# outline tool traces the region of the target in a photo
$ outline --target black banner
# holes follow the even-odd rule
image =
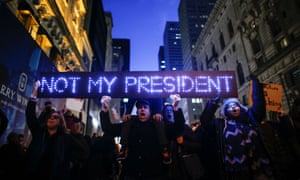
[[[59,73],[41,73],[39,93],[39,97],[66,98],[92,98],[99,97],[106,95],[116,98],[162,98],[169,97],[170,94],[181,94],[179,95],[184,98],[203,97],[215,97],[219,92],[222,97],[237,97],[237,89],[235,75],[234,71],[162,71],[158,72],[154,71],[137,71],[135,72],[114,72],[92,73],[85,72]]]

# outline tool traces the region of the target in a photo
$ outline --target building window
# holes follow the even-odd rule
[[[271,34],[274,36],[272,37],[274,37],[280,33],[282,31],[281,26],[279,22],[279,18],[278,17],[273,15],[273,13],[270,13],[267,18],[267,21],[270,27]]]
[[[197,66],[197,62],[195,58],[193,58],[192,61],[192,70],[197,71],[198,70]]]
[[[285,37],[283,38],[279,41],[280,48],[283,49],[287,47],[288,45],[287,37],[286,39]]]
[[[285,74],[285,79],[287,83],[287,86],[290,88],[300,84],[300,68],[298,67],[296,67],[292,69],[286,73]]]
[[[228,62],[227,61],[227,59],[225,55],[224,54],[223,59],[224,63]]]
[[[236,50],[236,45],[234,43],[232,46],[232,51],[235,52]]]
[[[261,56],[257,57],[255,59],[257,65],[261,65],[260,64],[266,63],[266,60]]]
[[[223,50],[225,47],[225,42],[223,33],[221,31],[220,36],[220,41],[221,49]]]
[[[261,49],[259,41],[257,36],[254,37],[254,38],[250,40],[251,46],[254,54],[255,54],[261,51]]]
[[[218,55],[216,51],[215,45],[213,43],[212,45],[212,56],[214,57],[218,57]]]
[[[238,60],[236,61],[237,65],[236,70],[237,68],[238,78],[239,84],[240,86],[244,84],[245,82],[244,72],[243,71],[242,65]]]
[[[227,25],[229,34],[230,39],[231,38],[234,36],[234,31],[233,27],[232,22],[233,21],[229,20]]]
[[[204,69],[202,62],[200,65],[200,70],[203,71]]]

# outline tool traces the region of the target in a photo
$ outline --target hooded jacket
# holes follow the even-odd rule
[[[259,83],[257,79],[253,79],[252,94],[253,106],[248,108],[244,106],[235,98],[230,98],[224,101],[221,112],[224,118],[215,118],[215,113],[219,106],[215,100],[209,100],[201,116],[201,126],[203,130],[201,136],[202,136],[203,154],[202,158],[206,167],[206,176],[211,179],[224,179],[226,172],[235,172],[242,171],[246,169],[250,170],[247,164],[251,159],[247,156],[249,152],[247,147],[254,147],[254,145],[259,144],[259,148],[253,150],[258,157],[261,155],[259,151],[262,149],[261,144],[257,135],[257,123],[263,120],[266,112],[264,95],[263,90],[263,86]],[[240,106],[241,112],[240,116],[234,119],[231,119],[226,112],[229,102],[235,102]],[[236,144],[236,141],[247,142],[244,145]],[[215,170],[219,168],[219,172]]]

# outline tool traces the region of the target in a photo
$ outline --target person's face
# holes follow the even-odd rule
[[[47,122],[47,126],[49,129],[53,129],[59,127],[60,121],[62,117],[57,113],[55,111],[54,114],[53,112],[49,118],[48,118]]]
[[[241,112],[241,110],[239,106],[238,107],[237,103],[229,103],[228,105],[227,112],[230,116],[235,117],[239,117]]]
[[[138,107],[137,108],[137,116],[138,116],[140,121],[144,122],[150,119],[151,115],[150,108],[150,106],[146,104],[143,104]]]
[[[174,121],[174,114],[172,106],[167,106],[165,109],[164,114],[164,118],[166,118],[166,120],[173,123]]]

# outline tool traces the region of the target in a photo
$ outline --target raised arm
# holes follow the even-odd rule
[[[179,94],[175,94],[170,96],[172,99],[172,104],[174,112],[174,122],[175,130],[178,135],[183,133],[182,132],[184,131],[185,125],[185,120],[182,110],[179,106],[179,104],[181,100],[181,98]]]
[[[1,109],[0,112],[0,138],[1,136],[6,129],[8,125],[8,119],[5,114]]]
[[[100,113],[100,119],[102,130],[106,133],[110,134],[112,136],[120,136],[121,132],[121,130],[122,124],[113,124],[110,119],[109,112],[109,105],[111,98],[107,96],[103,96],[101,100],[102,105],[102,109]]]
[[[200,118],[201,126],[202,127],[205,129],[206,129],[212,126],[214,122],[215,114],[216,110],[219,108],[219,104],[218,103],[220,100],[220,96],[218,95],[217,97],[208,101],[202,113]]]
[[[38,119],[36,115],[36,100],[39,84],[39,83],[37,80],[34,84],[33,90],[30,98],[26,107],[25,116],[26,114],[26,121],[29,128],[32,134],[34,134],[34,132],[40,128],[40,124]]]

